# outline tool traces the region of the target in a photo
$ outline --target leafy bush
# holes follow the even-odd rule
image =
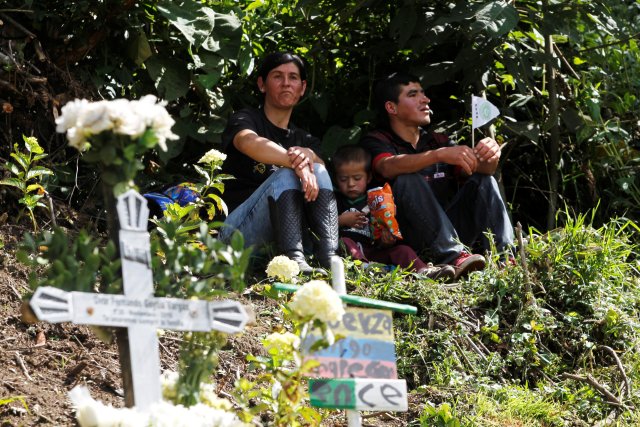
[[[506,417],[530,425],[563,425],[566,420],[595,422],[609,416],[609,404],[620,405],[619,419],[622,424],[636,420],[631,408],[638,404],[637,396],[629,393],[619,382],[637,378],[638,350],[636,344],[640,338],[640,280],[636,241],[639,228],[635,223],[621,218],[597,228],[593,224],[594,212],[588,215],[564,216],[565,225],[545,234],[531,229],[523,252],[527,258],[517,266],[500,267],[494,264],[483,272],[474,273],[465,281],[453,285],[414,280],[408,273],[396,272],[368,277],[360,271],[349,270],[347,276],[356,293],[413,303],[419,307],[419,316],[403,316],[396,320],[396,337],[399,375],[433,404],[427,404],[421,416],[424,425],[505,425]],[[487,412],[481,412],[474,401],[482,398]],[[614,401],[604,390],[611,390]]]

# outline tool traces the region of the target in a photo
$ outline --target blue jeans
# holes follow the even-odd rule
[[[508,250],[513,244],[514,240],[513,228],[504,203],[501,197],[496,180],[491,176],[480,174],[473,174],[459,189],[447,206],[443,206],[432,190],[429,184],[422,175],[415,173],[397,176],[392,188],[397,209],[397,220],[406,243],[413,247],[418,253],[427,252],[436,263],[451,263],[466,246],[477,244],[484,250],[490,250],[489,242],[484,233],[488,231],[492,233],[498,251]]]
[[[256,189],[250,197],[229,214],[219,232],[219,239],[225,242],[229,242],[232,234],[236,229],[243,234],[245,241],[245,247],[252,246],[260,247],[274,241],[273,229],[270,217],[269,202],[269,196],[276,201],[283,192],[291,189],[302,191],[300,180],[290,168],[281,167],[276,171]],[[315,162],[314,169],[319,188],[333,190],[330,176],[324,165]],[[300,211],[301,216],[305,214]]]

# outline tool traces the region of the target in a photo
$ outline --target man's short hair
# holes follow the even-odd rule
[[[290,52],[275,52],[267,55],[263,60],[258,70],[258,76],[262,78],[263,81],[266,81],[269,72],[281,65],[289,63],[294,63],[298,69],[302,80],[306,80],[306,68],[304,60],[299,56]]]
[[[335,153],[332,158],[333,167],[336,169],[345,164],[353,162],[356,163],[364,163],[366,172],[370,174],[371,168],[371,154],[361,146],[353,144],[349,144],[340,147]]]
[[[403,72],[396,72],[378,80],[374,89],[374,106],[379,119],[384,123],[388,123],[388,118],[385,106],[386,102],[390,101],[396,103],[398,102],[400,93],[402,92],[402,87],[412,83],[421,83],[419,78],[417,76]]]

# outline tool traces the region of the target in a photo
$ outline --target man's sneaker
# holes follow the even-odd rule
[[[482,270],[485,268],[486,264],[485,258],[481,255],[477,254],[471,254],[465,251],[462,251],[456,260],[453,261],[452,266],[454,267],[455,273],[454,278],[457,279],[461,277],[465,276],[471,272],[476,271]]]
[[[431,263],[428,263],[427,266],[419,270],[418,273],[427,277],[433,280],[443,279],[447,281],[455,277],[455,270],[453,266],[444,264],[435,266]]]

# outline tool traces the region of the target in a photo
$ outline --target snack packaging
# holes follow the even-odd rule
[[[367,200],[371,218],[371,224],[373,231],[374,240],[379,240],[384,231],[388,231],[395,237],[401,240],[402,238],[395,215],[396,215],[396,208],[390,185],[386,182],[383,187],[378,187],[368,190],[367,195]]]

